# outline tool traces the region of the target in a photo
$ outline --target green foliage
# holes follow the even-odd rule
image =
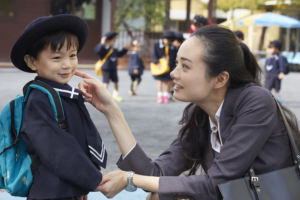
[[[129,19],[137,19],[141,17],[144,17],[146,26],[145,26],[144,30],[149,30],[156,25],[164,25],[164,24],[166,20],[165,18],[166,14],[167,0],[117,0],[117,8],[115,12],[115,27],[116,31],[122,24],[126,30],[133,29],[127,21]]]
[[[234,9],[238,8],[251,9],[249,10],[262,9],[264,6],[264,4],[266,0],[217,0],[217,8],[224,10],[225,12],[229,10],[230,10],[230,8]]]

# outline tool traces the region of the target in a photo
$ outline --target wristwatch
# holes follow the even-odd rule
[[[125,187],[125,190],[129,192],[133,192],[137,190],[137,187],[134,186],[133,181],[133,177],[134,173],[133,171],[129,171],[127,177],[127,183]]]

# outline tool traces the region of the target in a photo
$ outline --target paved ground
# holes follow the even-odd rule
[[[183,109],[188,103],[174,102],[166,105],[156,104],[156,83],[148,70],[144,73],[142,82],[138,91],[138,96],[132,97],[127,94],[130,84],[130,79],[126,71],[119,71],[120,85],[120,92],[124,99],[124,102],[118,103],[136,139],[149,157],[154,158],[158,156],[173,140],[177,136],[179,128],[178,122],[181,117]],[[1,111],[6,103],[13,99],[17,94],[21,94],[23,85],[28,81],[34,78],[34,74],[23,73],[16,69],[0,68],[0,89],[1,93],[0,106]],[[104,171],[107,172],[118,169],[115,164],[120,156],[120,151],[114,138],[107,121],[104,116],[90,105],[87,105],[88,110],[102,137],[106,145],[109,156],[107,169]],[[284,104],[294,111],[299,120],[300,118],[300,90],[298,86],[300,79],[300,73],[290,73],[283,81],[282,95],[284,99]],[[145,199],[146,193],[140,190],[137,192],[129,195],[124,191],[112,199],[133,200],[138,200]],[[5,193],[0,193],[0,200],[12,200],[25,199],[12,197]],[[91,193],[88,200],[106,199],[99,193]],[[70,85],[76,87],[80,79],[76,77],[71,80]],[[94,75],[94,70],[82,70],[90,74]],[[112,84],[108,89],[112,92]]]

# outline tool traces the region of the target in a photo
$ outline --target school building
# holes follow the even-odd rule
[[[85,46],[79,55],[79,63],[92,64],[98,59],[93,50],[96,44],[100,42],[101,35],[110,30],[111,24],[111,0],[1,0],[0,3],[0,52],[0,63],[10,63],[10,52],[15,42],[20,36],[25,27],[33,20],[39,17],[46,16],[50,16],[60,14],[74,14],[83,18],[89,26],[89,36]]]

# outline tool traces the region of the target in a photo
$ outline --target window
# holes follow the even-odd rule
[[[89,20],[95,20],[96,18],[96,0],[75,0],[75,12],[74,14],[84,19]]]
[[[1,0],[0,3],[0,17],[3,16],[13,17],[14,13],[13,12],[13,0]]]
[[[51,0],[51,15],[65,14],[69,14],[71,13],[71,9],[72,1],[70,0]]]
[[[86,20],[95,20],[96,18],[96,0],[51,0],[51,13],[52,15],[65,14],[74,14]]]

